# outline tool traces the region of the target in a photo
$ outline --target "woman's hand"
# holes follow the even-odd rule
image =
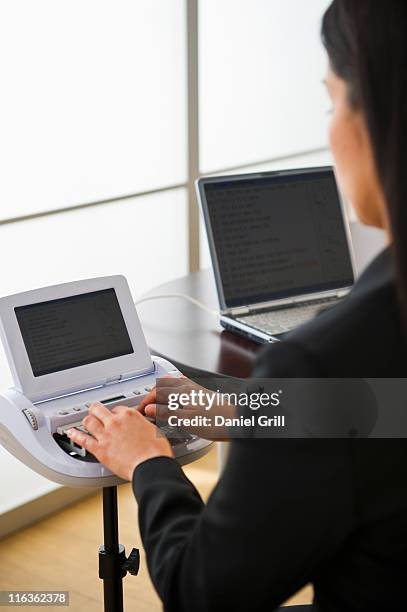
[[[150,418],[156,421],[157,425],[162,426],[168,425],[169,416],[177,416],[177,426],[183,431],[196,435],[205,439],[221,441],[230,439],[228,428],[214,425],[214,417],[219,416],[231,419],[236,415],[236,408],[223,399],[217,393],[198,384],[184,376],[178,377],[164,376],[157,379],[157,385],[140,402],[138,410]],[[183,405],[176,409],[170,407],[170,400],[183,396]],[[194,417],[208,418],[210,421],[194,423]]]
[[[81,446],[96,457],[100,462],[121,478],[131,481],[135,469],[139,464],[148,459],[161,456],[173,457],[172,449],[166,437],[161,434],[156,426],[151,423],[137,410],[123,406],[117,406],[110,411],[103,404],[95,403],[90,406],[88,415],[83,419],[83,425],[91,435],[85,434],[73,428],[66,433],[75,443]]]
[[[169,400],[172,394],[190,396],[192,392],[206,391],[212,396],[213,393],[184,376],[179,376],[175,377],[169,375],[160,377],[157,381],[157,385],[143,398],[137,408],[141,412],[151,419],[165,422],[167,417],[172,413],[168,409]],[[204,402],[198,406],[184,404],[182,411],[183,415],[189,417],[196,414],[204,414],[206,406]]]

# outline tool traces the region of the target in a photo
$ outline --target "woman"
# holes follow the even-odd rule
[[[309,581],[314,584],[315,600],[311,609],[321,611],[402,610],[407,580],[407,444],[402,440],[234,440],[225,470],[206,507],[173,458],[168,442],[156,436],[154,425],[124,408],[112,414],[101,405],[94,405],[85,425],[95,438],[74,431],[71,438],[91,451],[112,470],[133,482],[150,573],[167,611],[272,610]],[[403,0],[334,0],[323,18],[322,33],[330,62],[326,81],[333,105],[330,138],[339,183],[363,222],[386,230],[390,245],[366,270],[349,296],[342,303],[263,351],[253,375],[261,377],[405,377],[407,366],[407,162],[407,3]],[[154,393],[143,403],[146,414],[154,413]]]

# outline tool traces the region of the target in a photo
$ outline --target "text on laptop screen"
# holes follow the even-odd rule
[[[120,307],[114,288],[14,308],[15,312],[34,376],[36,377],[133,353],[133,348]]]
[[[350,286],[353,282],[353,273],[339,197],[333,172],[324,170],[313,173],[228,180],[205,184],[206,202],[212,233],[215,254],[226,306],[230,307]]]

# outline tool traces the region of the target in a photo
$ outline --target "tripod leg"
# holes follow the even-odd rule
[[[99,577],[103,579],[104,587],[104,608],[105,612],[123,612],[123,587],[122,580],[126,573],[122,566],[126,560],[124,547],[119,544],[118,533],[117,487],[107,487],[103,489],[103,513],[104,535],[104,545],[99,548]]]

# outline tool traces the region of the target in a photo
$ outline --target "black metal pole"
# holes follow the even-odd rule
[[[104,589],[104,608],[105,612],[123,612],[123,578],[126,574],[126,570],[123,569],[123,565],[126,559],[124,547],[119,544],[118,530],[117,486],[103,488],[103,515],[104,537],[104,545],[99,548],[99,577],[103,579]]]

